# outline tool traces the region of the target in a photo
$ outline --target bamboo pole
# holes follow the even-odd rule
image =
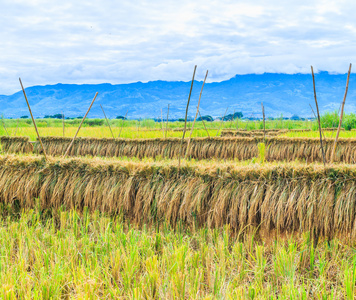
[[[62,123],[63,133],[63,137],[65,137],[65,121],[64,114],[62,111]]]
[[[120,138],[123,127],[124,122],[128,113],[128,109],[121,124],[121,126],[118,138]]]
[[[4,129],[8,137],[9,136],[10,136],[5,125],[5,124],[4,120],[3,115],[1,116]]]
[[[104,110],[101,104],[100,105],[100,106],[102,110],[108,126],[112,135],[113,139],[115,139],[115,138],[110,125]]]
[[[333,163],[338,139],[342,123],[343,116],[344,112],[344,107],[347,95],[348,89],[349,81],[351,70],[352,65],[350,62],[347,79],[345,92],[342,104],[340,116],[339,123],[335,139],[333,147],[331,156],[330,163]]]
[[[261,102],[262,109],[263,121],[264,136],[264,144],[265,142],[266,133],[265,124],[265,113],[264,109],[263,102]]]
[[[206,131],[209,138],[210,138],[210,135],[208,131],[204,121],[200,113],[200,110],[198,110],[199,115],[202,121],[204,127]]]
[[[183,143],[185,135],[186,130],[187,118],[188,111],[189,107],[190,100],[193,87],[195,75],[197,67],[197,65],[195,65],[193,73],[193,77],[192,78],[190,90],[187,103],[185,115],[185,121],[183,133],[180,146],[179,152],[178,165],[178,169],[177,176],[179,176],[180,169],[181,155]]]
[[[320,141],[322,154],[323,158],[323,163],[325,168],[325,166],[326,162],[324,149],[323,146],[322,134],[321,127],[320,117],[318,105],[316,93],[315,83],[315,79],[312,65],[311,67],[312,77],[313,79],[313,83],[314,97],[316,105],[318,120],[319,129]]]
[[[17,124],[16,129],[14,135],[15,137],[17,134],[17,133],[19,125],[19,117],[17,120]]]
[[[47,158],[45,150],[41,139],[38,131],[36,123],[31,110],[27,97],[25,90],[22,83],[21,78],[19,78],[19,82],[20,82],[23,93],[29,110],[37,135],[39,141],[41,145],[45,159],[47,160]]]
[[[221,129],[225,116],[228,110],[228,106],[222,118],[222,120],[220,124],[220,126],[216,134],[217,137]]]
[[[90,110],[98,94],[98,92],[97,91],[88,109],[79,126],[73,138],[64,155],[65,158],[68,155],[69,151],[73,144],[76,137],[80,130],[82,125]]]
[[[206,73],[202,86],[199,97],[197,109],[195,117],[191,128],[190,135],[188,141],[186,153],[185,157],[187,155],[191,139],[192,134],[194,129],[195,123],[198,115],[200,103],[203,90],[206,80],[206,79],[208,75],[208,71],[207,69]]]
[[[235,108],[234,111],[232,118],[231,116],[230,128],[231,130],[233,121],[235,114]]]
[[[168,126],[169,114],[169,110],[170,104],[168,104],[167,117],[166,125],[165,138],[167,138],[168,130]]]
[[[317,117],[311,105],[309,103],[309,105],[311,109],[313,114],[314,114],[314,117],[317,121]],[[323,130],[322,133],[325,143],[326,141],[325,135]]]

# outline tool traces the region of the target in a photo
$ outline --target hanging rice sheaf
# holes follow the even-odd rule
[[[60,159],[50,158],[48,162],[37,156],[19,157],[9,155],[0,157],[0,202],[6,205],[11,205],[15,202],[22,208],[31,208],[39,204],[44,209],[73,208],[81,210],[85,207],[113,214],[120,213],[127,219],[140,224],[145,223],[170,222],[174,227],[178,222],[191,226],[201,226],[218,227],[229,224],[233,230],[239,231],[249,225],[266,233],[274,231],[283,232],[296,232],[313,231],[320,235],[330,237],[341,234],[356,238],[356,167],[339,165],[324,168],[320,165],[286,164],[277,165],[267,164],[263,166],[255,164],[246,166],[229,163],[205,162],[197,164],[191,163],[183,163],[177,175],[177,162],[135,162],[77,158]]]
[[[133,139],[110,139],[88,138],[77,138],[74,143],[69,152],[69,156],[92,156],[115,157],[133,157],[142,158],[146,157],[159,158],[178,158],[181,139],[177,138]],[[259,137],[252,138],[250,137],[216,137],[212,138],[195,138],[191,139],[190,146],[186,157],[200,160],[213,158],[217,159],[234,160],[248,160],[258,156],[258,143],[263,142],[263,138]],[[314,138],[266,137],[266,152],[265,156],[267,161],[292,161],[296,160],[308,162],[322,162],[322,156],[319,138]],[[346,138],[339,138],[335,154],[335,162],[356,163],[356,139]],[[59,156],[64,154],[71,141],[71,138],[55,137],[43,137],[42,139],[47,155]],[[3,145],[5,153],[32,152],[32,146],[26,138],[1,138],[1,142],[6,141]],[[324,140],[325,153],[327,161],[330,161],[331,152],[334,141],[331,137]],[[35,143],[33,153],[42,153],[41,147],[39,143]],[[186,153],[187,139],[183,143],[183,149],[182,153]],[[11,147],[11,141],[15,142]]]

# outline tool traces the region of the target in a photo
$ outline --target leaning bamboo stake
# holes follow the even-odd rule
[[[342,104],[340,116],[339,123],[335,139],[334,143],[330,160],[330,163],[333,163],[338,139],[342,123],[343,116],[344,112],[344,107],[347,95],[348,89],[349,81],[351,70],[352,65],[351,62],[349,68],[348,73],[346,87],[344,96]]]
[[[200,113],[200,110],[198,110],[199,115],[202,121],[204,127],[206,131],[209,138],[210,138],[210,136],[209,131],[208,131],[204,121]]]
[[[64,114],[62,111],[62,123],[63,133],[63,137],[65,137],[65,123],[64,118]]]
[[[309,103],[309,105],[311,109],[313,114],[314,114],[314,117],[317,121],[317,117],[311,105]],[[326,144],[326,139],[323,129],[322,131],[322,135],[324,139],[324,140]]]
[[[263,138],[265,144],[266,133],[265,124],[265,113],[264,109],[263,102],[261,102],[262,109],[263,121],[263,130],[264,128],[263,134]]]
[[[166,125],[165,138],[167,138],[168,130],[168,126],[169,114],[169,110],[170,104],[168,104],[167,117]]]
[[[323,163],[325,168],[325,166],[326,162],[324,149],[323,146],[322,134],[321,127],[320,117],[318,105],[316,93],[315,83],[315,79],[312,65],[311,67],[312,77],[313,79],[313,83],[314,97],[316,105],[318,120],[319,129],[320,141],[322,154],[323,158]]]
[[[192,79],[191,84],[189,95],[187,103],[185,117],[185,121],[183,133],[180,145],[178,161],[178,168],[177,177],[179,176],[180,168],[181,155],[183,143],[185,135],[186,130],[187,118],[188,111],[189,107],[190,100],[193,87],[194,80],[196,71],[197,65],[195,65]]]
[[[82,125],[90,110],[98,94],[98,92],[97,91],[88,109],[79,126],[76,133],[75,134],[73,138],[64,155],[65,158],[68,154],[70,150],[70,149],[72,146],[76,137],[79,132]]]
[[[14,135],[15,137],[17,134],[17,133],[19,125],[19,119],[17,119],[17,124],[16,129]]]
[[[38,131],[36,123],[34,118],[28,101],[27,96],[25,92],[25,90],[22,83],[21,78],[19,78],[19,82],[20,82],[25,99],[31,116],[35,129],[35,130],[37,134],[38,139],[41,145],[45,159],[47,160],[47,158],[45,150],[40,136]]]
[[[128,109],[121,124],[121,126],[118,138],[120,138],[123,127],[124,122],[128,113]]]
[[[9,136],[10,136],[5,125],[5,124],[4,120],[3,115],[1,116],[4,129],[8,137]]]
[[[199,97],[197,109],[195,117],[191,128],[190,135],[188,141],[186,152],[186,156],[187,155],[191,139],[195,124],[198,114],[199,110],[200,102],[203,90],[206,80],[206,79],[208,75],[208,71],[207,69],[206,73],[202,86]]]
[[[230,128],[231,130],[233,121],[235,114],[235,108],[234,111],[232,118],[231,116]]]
[[[222,118],[222,122],[221,120],[220,126],[216,134],[217,137],[221,129],[225,116],[228,110],[228,107],[225,112],[223,117]]]
[[[102,110],[108,126],[110,130],[111,134],[114,140],[115,138],[110,125],[104,110],[101,104],[100,105],[100,106]]]

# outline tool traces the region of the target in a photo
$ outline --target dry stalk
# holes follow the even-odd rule
[[[100,105],[100,106],[102,110],[108,126],[112,135],[113,139],[115,139],[115,138],[110,125],[104,110],[101,104]]]

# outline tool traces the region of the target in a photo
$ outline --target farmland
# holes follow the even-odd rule
[[[0,260],[1,298],[48,298],[209,299],[277,299],[290,298],[353,299],[355,294],[356,270],[354,246],[356,217],[356,131],[342,130],[335,154],[335,163],[323,166],[316,121],[267,121],[265,133],[261,121],[239,120],[239,130],[235,121],[197,123],[188,146],[189,135],[182,141],[183,122],[160,123],[149,120],[110,120],[113,136],[105,122],[87,120],[66,157],[62,157],[77,129],[78,120],[65,120],[65,137],[61,120],[38,119],[39,131],[47,156],[46,160],[31,123],[27,120],[5,120],[0,131],[1,152],[0,159],[0,234],[2,242]],[[336,130],[323,130],[325,157],[329,160]]]

